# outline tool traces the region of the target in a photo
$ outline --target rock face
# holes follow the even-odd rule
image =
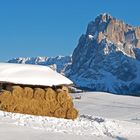
[[[86,33],[81,36],[78,44],[72,55],[72,61],[71,70],[67,76],[77,85],[81,87],[86,88],[93,90],[100,91],[105,91],[113,93],[121,94],[125,94],[140,95],[140,27],[134,27],[127,24],[119,20],[118,20],[107,14],[101,14],[94,20],[96,21],[91,21],[88,25]]]
[[[62,74],[67,73],[67,71],[69,67],[70,64],[71,66],[72,58],[71,56],[58,56],[56,57],[33,57],[21,58],[23,57],[18,58],[14,58],[8,61],[10,63],[14,63],[29,64],[33,64],[42,65],[46,65],[53,69],[54,70]]]

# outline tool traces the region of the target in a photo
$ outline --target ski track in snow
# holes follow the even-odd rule
[[[16,113],[12,113],[8,112],[0,111],[0,122],[3,123],[11,124],[15,124],[18,126],[22,126],[30,128],[39,129],[44,130],[48,132],[56,132],[68,134],[82,135],[87,136],[107,136],[113,138],[128,136],[126,135],[129,134],[133,135],[133,132],[132,125],[134,125],[135,130],[134,130],[136,134],[136,131],[140,132],[140,129],[137,129],[136,124],[132,122],[129,129],[129,122],[126,123],[126,122],[116,120],[106,119],[98,117],[87,115],[81,115],[75,120],[74,121],[72,120],[61,119],[48,117],[37,116],[21,114]],[[127,130],[125,129],[127,126]]]

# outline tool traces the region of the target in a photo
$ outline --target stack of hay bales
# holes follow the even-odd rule
[[[72,119],[76,119],[78,115],[78,111],[74,108],[74,105],[71,97],[69,93],[67,88],[63,86],[61,89],[54,89],[50,87],[46,88],[42,88],[36,87],[34,88],[22,86],[12,86],[12,87],[11,91],[3,90],[0,94],[0,109],[4,111],[20,113],[27,114],[37,115],[54,117],[61,118]]]

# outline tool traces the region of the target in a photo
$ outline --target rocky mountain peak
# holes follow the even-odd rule
[[[108,14],[104,13],[105,14],[101,14],[95,18],[95,20],[90,22],[88,25],[87,30],[85,36],[89,37],[88,38],[93,40],[93,39],[97,41],[97,43],[99,43],[104,40],[105,40],[108,42],[110,42],[116,46],[115,49],[115,51],[120,51],[129,56],[135,58],[135,55],[133,49],[136,48],[140,48],[140,27],[134,27],[130,25],[126,24],[122,21],[115,18]]]
[[[100,32],[104,32],[104,31],[106,28],[108,24],[113,18],[113,17],[106,13],[102,14],[101,14],[94,19],[96,20],[91,21],[88,25],[86,34],[94,35]]]
[[[77,85],[94,90],[128,94],[130,92],[138,92],[140,95],[140,73],[139,75],[140,67],[140,55],[139,57],[140,51],[140,27],[134,27],[130,25],[124,23],[124,22],[113,17],[108,14],[102,14],[97,16],[94,21],[91,21],[88,25],[86,33],[81,36],[78,44],[73,53],[72,58],[71,73],[70,71],[69,76]]]
[[[109,14],[107,13],[102,13],[104,14],[101,14],[95,18],[95,22],[98,23],[104,22],[108,22],[112,19],[114,18]]]

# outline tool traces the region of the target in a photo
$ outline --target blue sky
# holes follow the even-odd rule
[[[46,56],[67,55],[72,54],[72,53],[78,42],[80,35],[86,31],[87,24],[92,20],[94,20],[97,15],[104,12],[108,13],[117,18],[125,21],[126,23],[137,26],[140,25],[140,0],[0,0],[0,61],[7,60],[14,57],[42,56]]]

